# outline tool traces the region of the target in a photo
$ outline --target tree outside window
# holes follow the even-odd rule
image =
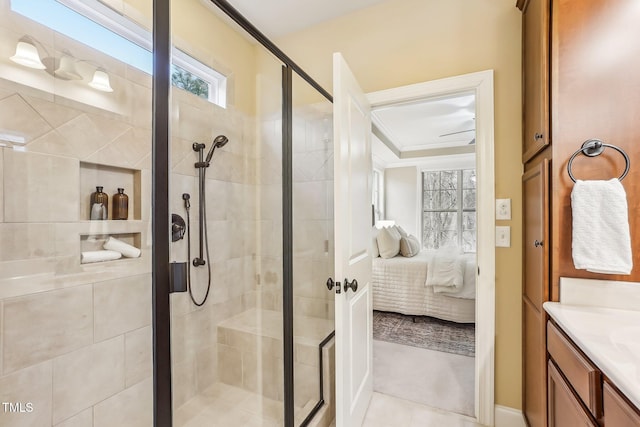
[[[437,249],[444,246],[453,245],[460,247],[466,252],[476,252],[476,176],[474,168],[466,170],[452,170],[423,172],[423,247],[429,249]]]

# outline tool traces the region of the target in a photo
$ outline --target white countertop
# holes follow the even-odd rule
[[[543,306],[551,317],[604,374],[636,407],[640,408],[640,311],[627,310],[553,302],[545,302]]]

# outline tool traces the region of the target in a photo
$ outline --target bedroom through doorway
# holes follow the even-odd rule
[[[476,418],[476,317],[477,233],[476,192],[479,184],[476,169],[476,95],[474,91],[463,90],[416,100],[377,107],[372,110],[373,131],[372,144],[373,177],[372,194],[372,234],[374,253],[372,270],[373,308],[373,365],[374,391],[440,409]]]

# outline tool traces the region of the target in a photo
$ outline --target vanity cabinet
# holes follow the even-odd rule
[[[605,425],[608,427],[635,427],[640,426],[640,414],[636,408],[621,394],[611,385],[607,382],[604,382],[603,391],[604,399]]]
[[[547,394],[548,404],[548,427],[588,426],[599,427],[640,427],[640,412],[623,394],[618,391],[602,373],[569,337],[553,322],[549,321],[547,325],[547,348],[549,353]]]
[[[564,378],[554,363],[550,360],[548,364],[548,422],[550,427],[598,427],[598,423],[592,419],[588,412],[583,407],[579,399],[575,394],[570,384]]]

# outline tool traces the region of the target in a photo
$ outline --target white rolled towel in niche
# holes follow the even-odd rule
[[[110,236],[104,244],[103,247],[104,249],[109,250],[116,251],[120,253],[125,257],[132,258],[138,258],[141,254],[141,250],[120,240]]]
[[[85,251],[81,252],[81,263],[83,264],[99,262],[115,260],[121,258],[122,254],[119,252],[111,250],[98,250],[96,251]]]

